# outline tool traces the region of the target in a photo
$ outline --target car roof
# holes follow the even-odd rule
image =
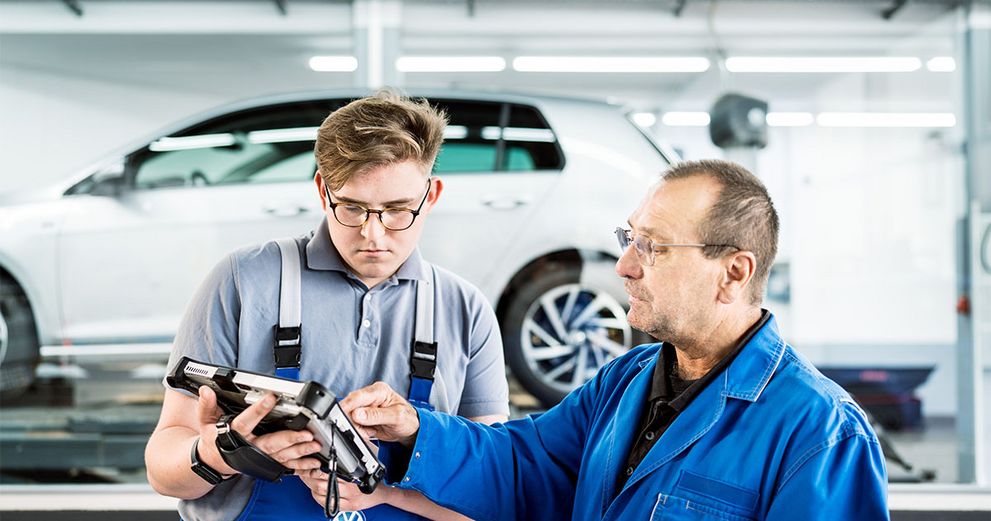
[[[234,112],[271,105],[329,99],[355,99],[373,95],[377,89],[361,88],[331,89],[297,91],[253,97],[224,104],[199,112],[156,132],[156,137],[169,134],[187,127],[195,123]],[[619,105],[604,99],[546,94],[532,94],[508,91],[431,88],[395,89],[399,93],[415,98],[438,99],[450,99],[528,104],[540,107],[548,102],[602,107],[609,106],[619,108]]]

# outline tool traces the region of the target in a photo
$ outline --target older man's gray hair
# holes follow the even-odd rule
[[[662,179],[666,181],[704,175],[716,180],[722,187],[717,200],[707,213],[698,230],[699,240],[706,244],[716,244],[731,245],[754,254],[757,265],[751,284],[751,304],[761,305],[771,266],[776,258],[779,230],[779,219],[773,204],[763,183],[753,174],[738,164],[720,160],[681,161],[663,174]],[[709,258],[718,257],[734,250],[728,246],[710,246],[703,249],[704,255]]]

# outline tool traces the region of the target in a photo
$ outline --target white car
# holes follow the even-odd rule
[[[0,200],[0,385],[8,395],[31,382],[39,357],[133,354],[159,356],[168,351],[185,305],[208,270],[227,252],[245,245],[307,232],[324,217],[311,181],[316,168],[312,151],[317,126],[332,110],[368,92],[314,92],[258,99],[226,106],[179,123],[129,147],[60,184],[35,193],[13,195]],[[445,179],[445,192],[423,233],[422,250],[427,260],[450,269],[479,286],[498,312],[509,366],[523,386],[546,404],[554,403],[640,339],[625,321],[626,295],[612,269],[619,250],[613,230],[624,223],[652,181],[673,159],[627,118],[621,107],[601,102],[562,98],[447,91],[412,92],[447,110],[451,122],[434,172]]]

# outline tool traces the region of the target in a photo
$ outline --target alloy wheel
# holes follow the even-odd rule
[[[592,377],[598,369],[614,358],[623,354],[631,347],[632,331],[625,317],[625,310],[615,298],[607,293],[577,284],[567,284],[552,288],[531,304],[525,315],[520,335],[523,354],[532,372],[543,384],[565,393],[579,386]]]

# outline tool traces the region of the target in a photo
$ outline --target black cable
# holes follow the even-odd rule
[[[339,513],[340,501],[339,490],[337,480],[337,457],[335,443],[335,436],[331,435],[329,470],[328,485],[327,493],[325,497],[324,510],[325,517],[329,519],[334,517]],[[330,499],[332,495],[334,499],[333,504],[333,510],[330,506],[331,504]]]

